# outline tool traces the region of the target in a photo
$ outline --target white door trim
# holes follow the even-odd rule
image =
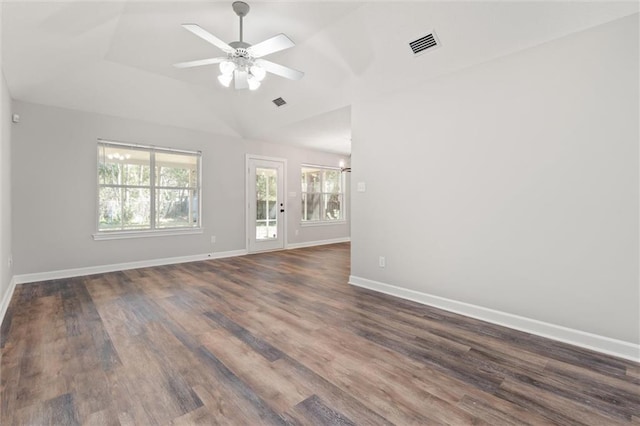
[[[253,253],[250,249],[250,233],[252,229],[250,225],[249,209],[250,203],[249,197],[250,191],[249,185],[254,183],[249,181],[250,167],[250,160],[261,160],[279,162],[283,163],[283,190],[282,199],[284,204],[283,225],[283,231],[282,235],[283,239],[283,249],[287,250],[288,242],[287,232],[288,228],[287,221],[289,204],[287,198],[287,159],[282,158],[250,154],[246,154],[245,159],[245,209],[245,241],[247,253]]]

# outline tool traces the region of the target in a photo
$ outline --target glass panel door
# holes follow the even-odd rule
[[[284,231],[285,218],[284,191],[284,180],[285,160],[277,160],[254,156],[247,156],[247,193],[248,207],[247,224],[248,246],[249,252],[283,249],[285,240]]]
[[[256,240],[278,239],[278,216],[277,212],[278,190],[277,186],[278,172],[277,168],[268,168],[256,167],[256,179],[255,183],[256,187]]]

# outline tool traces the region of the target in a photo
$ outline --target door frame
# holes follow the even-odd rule
[[[289,206],[287,200],[287,159],[253,154],[245,154],[245,210],[245,240],[247,253],[257,253],[270,250],[251,251],[250,239],[251,231],[255,231],[250,224],[251,219],[249,214],[250,210],[250,204],[251,200],[249,199],[250,189],[249,185],[255,185],[255,182],[250,182],[250,160],[261,160],[283,163],[283,176],[282,201],[284,205],[283,222],[283,230],[282,234],[283,242],[283,246],[282,250],[287,249],[288,245],[287,231],[288,229],[287,222]],[[272,251],[280,250],[279,248]]]

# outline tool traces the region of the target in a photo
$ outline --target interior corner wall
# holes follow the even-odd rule
[[[14,100],[12,109],[21,116],[20,123],[13,126],[13,246],[15,275],[20,276],[174,258],[241,251],[246,249],[245,224],[245,154],[255,154],[287,159],[289,185],[294,185],[297,198],[287,198],[289,227],[296,226],[295,212],[299,209],[300,164],[304,162],[319,164],[337,165],[340,159],[338,155],[289,147],[133,120],[36,104]],[[203,234],[93,241],[92,236],[96,231],[97,181],[96,147],[98,138],[109,140],[182,149],[202,151],[202,210]],[[318,240],[349,238],[349,226],[342,225],[313,232],[289,232],[290,242],[313,243]],[[216,235],[216,244],[212,246],[210,237]]]
[[[356,102],[353,106],[352,276],[536,320],[633,344],[640,343],[639,234],[639,73],[638,14],[578,33],[391,94],[379,100]],[[355,191],[358,181],[366,183],[366,192]],[[378,256],[386,256],[386,268],[379,268]],[[418,59],[431,60],[428,53]]]
[[[2,302],[10,288],[10,284],[13,276],[13,268],[10,264],[10,259],[12,255],[12,226],[11,175],[11,99],[4,76],[0,70],[0,323],[2,319]]]
[[[1,38],[2,8],[0,4],[0,323],[2,322],[4,311],[7,307],[13,278],[13,268],[9,261],[12,255],[12,212],[11,191],[12,187],[11,176],[11,98],[2,68],[2,42]]]

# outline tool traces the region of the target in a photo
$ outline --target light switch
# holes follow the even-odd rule
[[[365,192],[366,190],[366,186],[365,182],[358,182],[357,185],[357,191],[360,192]]]

